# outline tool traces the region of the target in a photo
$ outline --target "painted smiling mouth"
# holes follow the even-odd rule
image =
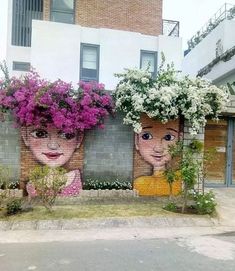
[[[152,157],[158,161],[162,160],[164,157],[164,155],[152,155]]]
[[[43,153],[48,159],[52,160],[56,160],[57,159],[62,155],[64,154],[60,153]]]

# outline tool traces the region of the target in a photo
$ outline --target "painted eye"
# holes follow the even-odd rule
[[[59,132],[59,137],[66,140],[70,140],[74,138],[75,138],[75,133],[71,133]]]
[[[175,138],[175,136],[171,134],[167,134],[162,138],[165,139],[167,141],[173,141]]]
[[[48,136],[48,134],[46,130],[41,129],[37,129],[33,131],[29,134],[33,137],[36,138],[47,138]]]
[[[141,137],[142,137],[143,140],[151,140],[153,137],[151,133],[147,132],[146,132],[144,133],[143,133]]]

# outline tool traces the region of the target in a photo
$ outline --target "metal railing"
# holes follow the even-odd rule
[[[43,0],[13,0],[12,31],[12,45],[28,47],[31,46],[32,21],[33,19],[42,20],[43,12]]]
[[[206,23],[188,42],[188,48],[187,53],[191,50],[199,43],[215,28],[223,21],[226,19],[230,20],[234,18],[235,18],[235,5],[227,3],[225,3]]]
[[[163,35],[171,36],[175,37],[179,37],[179,21],[167,20],[163,19],[162,21],[163,31],[162,30]]]

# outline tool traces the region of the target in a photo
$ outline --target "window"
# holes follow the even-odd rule
[[[13,70],[18,71],[29,71],[30,69],[30,63],[28,62],[21,62],[13,61]]]
[[[80,80],[87,81],[99,81],[99,45],[85,44],[81,44],[80,64]]]
[[[156,76],[157,68],[157,52],[151,51],[149,51],[141,50],[140,63],[140,68],[143,69],[148,69],[150,73],[151,71],[152,77],[154,77]]]
[[[28,47],[31,46],[31,41],[32,23],[32,19],[42,20],[43,10],[43,0],[13,0],[13,5],[12,26],[12,45]]]
[[[75,5],[74,0],[52,0],[51,3],[51,20],[57,22],[73,24],[74,22],[74,9]]]

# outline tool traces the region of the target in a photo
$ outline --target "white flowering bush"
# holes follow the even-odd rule
[[[216,205],[217,205],[215,201],[215,196],[213,192],[211,191],[208,192],[203,194],[196,192],[194,194],[194,199],[196,204],[195,207],[199,215],[200,214],[212,214],[215,210]]]
[[[116,109],[124,113],[124,124],[128,124],[132,125],[136,133],[140,133],[142,129],[140,119],[141,116],[144,112],[149,117],[159,120],[165,123],[171,120],[181,117],[188,121],[191,126],[190,134],[196,134],[201,126],[205,126],[206,122],[206,118],[210,118],[217,119],[219,114],[225,109],[228,102],[228,94],[225,89],[221,89],[212,84],[208,81],[200,78],[190,79],[186,76],[178,78],[173,66],[168,65],[166,70],[160,70],[155,79],[151,78],[151,73],[146,70],[130,69],[126,69],[124,73],[116,75],[120,80],[116,88],[115,97]]]

